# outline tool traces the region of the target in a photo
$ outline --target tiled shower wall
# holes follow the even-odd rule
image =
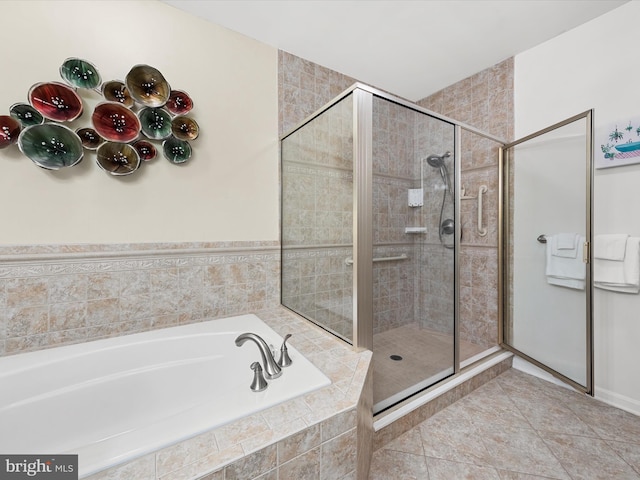
[[[441,219],[454,219],[454,202],[450,192],[446,192],[445,183],[439,169],[429,166],[425,159],[431,154],[444,155],[448,150],[452,155],[443,160],[451,186],[455,186],[454,155],[454,126],[426,115],[421,115],[415,125],[416,156],[415,165],[416,170],[422,168],[423,181],[425,193],[424,206],[420,208],[423,224],[428,229],[421,243],[421,247],[416,253],[416,299],[415,318],[422,327],[442,333],[453,335],[454,289],[454,250],[445,246],[452,246],[454,241],[453,236],[444,234],[441,242],[439,234]],[[421,177],[418,171],[417,178]]]
[[[279,93],[279,129],[281,135],[287,132],[328,102],[352,85],[357,80],[280,50],[279,55],[278,75]]]
[[[405,227],[420,225],[419,213],[414,209],[408,207],[407,190],[414,187],[415,182],[413,126],[415,122],[414,112],[385,100],[376,98],[373,102],[373,132],[372,164],[373,174],[373,258],[395,257],[405,254],[409,259],[378,262],[373,264],[373,334],[414,322],[414,294],[416,258],[415,251],[415,237],[404,232]]]
[[[453,252],[441,246],[438,234],[439,217],[444,191],[444,185],[439,169],[432,168],[424,161],[428,155],[453,150],[454,127],[434,118],[380,98],[375,98],[373,106],[373,173],[374,257],[386,257],[407,254],[408,260],[374,263],[374,334],[418,321],[423,327],[446,333],[453,332]],[[424,187],[424,207],[412,207],[408,206],[408,189]],[[445,204],[445,218],[453,218],[453,201],[448,193]],[[418,234],[406,234],[405,227],[425,227],[427,232]],[[453,181],[453,156],[447,160],[450,177]],[[448,252],[449,264],[434,259],[442,260],[443,251]],[[446,293],[442,285],[450,287]]]
[[[0,248],[0,356],[56,346],[87,341],[272,308],[279,304],[279,252],[277,242],[221,242],[213,243],[102,245],[21,246]]]
[[[461,281],[460,302],[460,331],[461,339],[486,347],[494,346],[497,342],[498,312],[498,293],[497,289],[498,273],[497,261],[498,227],[498,144],[463,130],[461,142],[461,182],[467,196],[477,196],[480,185],[485,185],[489,188],[483,199],[483,223],[488,231],[486,236],[479,236],[477,228],[477,199],[461,200],[461,214],[463,234],[460,256]],[[478,128],[506,141],[513,140],[513,59],[509,59],[465,79],[418,102],[423,107]]]

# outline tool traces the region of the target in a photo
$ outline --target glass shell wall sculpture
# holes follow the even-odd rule
[[[190,143],[199,136],[199,125],[189,116],[194,104],[190,96],[182,90],[173,90],[161,72],[155,68],[147,65],[135,65],[125,77],[124,81],[116,80],[103,81],[98,69],[90,62],[77,58],[67,58],[58,69],[64,83],[54,81],[37,83],[30,88],[27,95],[28,103],[16,103],[11,106],[8,115],[0,115],[0,149],[16,144],[21,152],[41,168],[53,170],[74,166],[81,162],[86,152],[93,154],[100,169],[114,176],[129,175],[138,170],[141,165],[155,159],[159,151],[172,164],[183,164],[191,158],[192,150]],[[84,105],[81,94],[90,91],[96,92],[104,99],[93,108],[91,115],[84,115]],[[72,129],[66,124],[84,119],[86,124]],[[158,148],[152,143],[158,141]]]

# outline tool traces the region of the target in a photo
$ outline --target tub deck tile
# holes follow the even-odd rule
[[[125,464],[97,473],[86,478],[86,480],[121,480],[125,479],[148,480],[156,480],[155,457],[153,453],[134,460]]]
[[[253,453],[266,445],[275,443],[288,437],[289,436],[306,429],[307,425],[301,418],[294,419],[294,420],[280,424],[273,428],[242,441],[241,445],[245,454]]]
[[[301,398],[296,398],[289,401],[272,407],[261,412],[264,419],[270,428],[275,429],[284,424],[289,423],[293,420],[303,418],[310,413],[310,408],[306,402]]]
[[[280,335],[293,334],[289,343],[327,375],[333,381],[330,385],[181,442],[149,455],[90,477],[89,480],[135,479],[140,480],[227,480],[235,478],[262,480],[275,480],[294,472],[305,472],[305,477],[326,479],[355,478],[356,436],[356,410],[371,360],[371,351],[355,352],[350,346],[282,307],[254,312]]]
[[[158,471],[154,480],[190,480],[196,478],[200,478],[203,472],[212,472],[220,470],[222,465],[228,464],[244,457],[244,452],[239,444],[231,447],[199,458],[194,462],[184,465],[178,469],[171,472],[162,472]],[[135,477],[126,477],[127,480],[137,478]]]
[[[215,430],[215,436],[220,450],[225,449],[231,446],[240,444],[243,440],[271,430],[261,413],[257,413],[223,426]]]
[[[164,475],[179,470],[182,466],[196,461],[200,458],[208,456],[213,452],[219,452],[214,432],[205,433],[163,449],[156,453],[156,468],[160,475]]]

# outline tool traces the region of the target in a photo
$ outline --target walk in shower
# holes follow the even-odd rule
[[[458,339],[459,249],[464,233],[461,228],[459,195],[461,132],[469,130],[448,119],[375,89],[357,84],[281,138],[282,304],[357,347],[373,349],[374,412],[380,412],[458,371],[461,360],[485,352],[488,345]]]

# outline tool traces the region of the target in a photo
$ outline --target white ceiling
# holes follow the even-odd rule
[[[161,0],[166,3],[275,47],[409,99],[416,101],[447,86],[556,36],[620,6],[630,0],[379,0],[375,1],[355,0],[290,0]]]

